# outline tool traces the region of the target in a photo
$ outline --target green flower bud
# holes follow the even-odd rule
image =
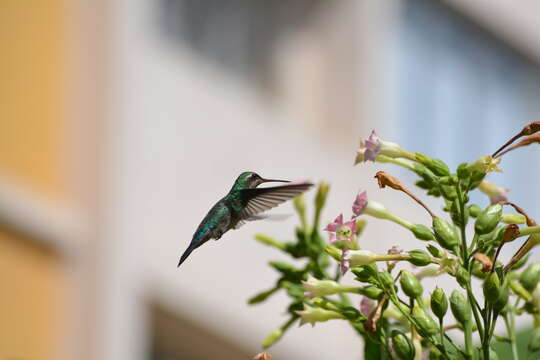
[[[444,255],[443,251],[442,251],[436,247],[430,244],[430,245],[427,246],[427,250],[429,251],[431,255],[437,258],[442,258]]]
[[[419,305],[415,305],[413,309],[413,314],[412,314],[416,324],[418,332],[422,337],[429,337],[433,335],[438,333],[438,326],[434,319],[429,316]]]
[[[429,353],[429,360],[437,360],[444,359],[442,354],[439,349],[438,349],[434,346],[432,346]]]
[[[316,194],[315,201],[316,208],[320,210],[321,209],[325,206],[326,201],[329,190],[330,187],[328,183],[321,182],[319,186]]]
[[[271,246],[284,250],[286,249],[286,244],[276,240],[269,236],[262,234],[256,234],[255,237],[256,240],[266,245]]]
[[[478,217],[482,211],[482,210],[478,205],[474,204],[468,207],[469,213],[470,216],[474,218]]]
[[[408,261],[414,265],[419,266],[425,266],[431,263],[431,257],[429,254],[422,250],[413,250],[408,252],[408,254],[410,257]]]
[[[487,278],[484,282],[483,286],[483,290],[484,296],[488,303],[492,304],[496,302],[499,297],[500,293],[500,281],[499,277],[496,272],[492,272]]]
[[[436,175],[424,165],[418,163],[414,163],[414,167],[413,171],[417,173],[423,180],[426,186],[430,188],[437,183],[438,179]]]
[[[390,290],[390,289],[394,289],[394,280],[389,272],[380,272],[379,271],[378,276],[379,281],[383,288]]]
[[[333,258],[338,261],[341,261],[341,250],[331,245],[326,245],[325,250],[325,252]]]
[[[509,280],[509,285],[513,292],[515,294],[519,297],[527,302],[528,302],[532,300],[532,294],[523,287],[522,285],[515,281]]]
[[[351,268],[351,272],[356,276],[359,281],[364,282],[369,282],[371,278],[375,277],[378,273],[378,269],[376,265],[374,264],[369,264],[367,265],[359,266],[355,266]]]
[[[446,249],[451,250],[458,244],[458,236],[453,226],[452,226],[441,218],[435,217],[433,220],[433,229],[435,233],[436,238],[438,242],[442,247]]]
[[[371,299],[377,300],[381,298],[383,294],[383,291],[378,287],[374,285],[369,285],[359,289],[359,293]]]
[[[540,279],[540,262],[532,264],[528,266],[524,272],[520,276],[519,280],[523,287],[530,292],[534,290],[538,283]]]
[[[509,285],[505,284],[500,288],[500,293],[498,298],[493,304],[493,309],[498,313],[502,313],[508,301],[509,297],[509,291],[508,286]]]
[[[495,229],[501,219],[502,213],[503,208],[501,204],[495,204],[487,207],[478,217],[475,223],[475,229],[476,233],[480,235],[489,233]]]
[[[278,328],[269,333],[265,338],[262,343],[262,347],[265,349],[269,348],[271,346],[281,339],[283,335],[283,330],[280,328]]]
[[[424,241],[434,240],[435,238],[432,232],[427,226],[420,224],[414,224],[411,228],[411,230],[415,237],[420,240],[426,240]]]
[[[403,291],[409,298],[415,299],[422,295],[423,288],[420,282],[410,271],[406,270],[402,270],[400,278],[400,284]]]
[[[442,319],[445,315],[448,309],[448,301],[445,292],[441,288],[437,287],[436,288],[431,295],[430,304],[431,302],[431,308],[433,312],[437,318]]]
[[[464,180],[468,179],[471,175],[471,172],[469,168],[469,164],[467,163],[462,163],[458,166],[457,171],[457,175],[459,179]]]
[[[460,207],[458,199],[454,199],[451,204],[450,209],[450,215],[453,222],[455,224],[458,226],[463,226],[462,221],[463,223]],[[464,215],[465,215],[464,224],[466,225],[468,221],[469,217],[468,210],[469,209],[465,208]]]
[[[280,289],[279,287],[276,287],[269,290],[261,292],[256,295],[252,297],[248,300],[248,304],[252,305],[257,304],[263,302]]]
[[[468,323],[471,319],[471,309],[468,303],[463,294],[456,290],[451,293],[450,300],[450,304],[452,312],[457,321],[463,324]]]
[[[417,152],[415,155],[416,160],[427,167],[431,171],[438,176],[447,176],[451,174],[448,167],[442,160],[438,159],[433,159],[423,154]]]
[[[470,280],[470,276],[466,269],[460,266],[457,270],[456,273],[456,279],[458,283],[462,288],[466,288]]]
[[[393,348],[397,356],[402,360],[413,360],[415,356],[415,349],[412,343],[408,337],[402,332],[397,330],[393,330],[391,335]]]
[[[454,186],[441,185],[440,188],[441,193],[445,199],[451,201],[457,198],[457,192]]]
[[[296,211],[300,217],[301,219],[305,219],[305,210],[306,208],[305,199],[303,195],[298,195],[300,196],[296,196],[293,200],[293,205]]]
[[[348,306],[341,308],[341,314],[346,318],[351,321],[355,321],[359,319],[360,318],[365,320],[365,316],[358,311],[358,310],[353,307],[349,306]]]
[[[441,193],[438,188],[439,187],[434,187],[428,191],[427,194],[431,196],[438,197],[442,194]]]
[[[533,352],[540,351],[540,328],[535,328],[532,332],[528,347],[529,352]]]

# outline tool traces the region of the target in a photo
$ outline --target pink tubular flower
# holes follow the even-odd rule
[[[352,242],[354,238],[355,234],[356,223],[354,219],[345,223],[343,221],[343,216],[341,213],[334,221],[327,226],[324,230],[329,232],[331,235],[330,242],[333,243],[340,240],[346,240]]]
[[[362,191],[364,192],[359,193],[356,198],[352,206],[353,215],[352,218],[354,218],[362,214],[368,203],[367,195],[367,191]]]
[[[483,180],[478,187],[480,191],[487,195],[490,199],[491,204],[494,204],[505,201],[508,201],[508,194],[510,190],[499,186],[486,180]]]
[[[379,155],[380,151],[380,140],[378,136],[375,131],[376,130],[373,130],[368,138],[362,142],[361,146],[365,148],[364,157],[365,160],[369,160],[374,162],[377,156]]]
[[[363,296],[361,301],[360,304],[360,312],[367,317],[368,317],[371,312],[375,307],[376,303],[375,301],[371,299],[366,296]]]

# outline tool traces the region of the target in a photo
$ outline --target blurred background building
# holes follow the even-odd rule
[[[240,171],[253,170],[267,177],[331,181],[333,187],[325,217],[329,220],[348,207],[360,187],[412,221],[427,222],[425,215],[406,200],[376,189],[372,176],[377,166],[351,167],[358,140],[375,127],[381,136],[411,149],[449,160],[452,165],[489,153],[528,121],[538,120],[540,91],[540,5],[532,0],[519,3],[457,0],[439,2],[412,0],[396,2],[374,1],[155,0],[4,0],[0,2],[0,312],[0,359],[116,359],[145,360],[247,359],[257,352],[264,335],[282,323],[284,297],[278,296],[267,304],[249,309],[246,299],[276,280],[266,262],[281,256],[251,240],[253,232],[265,232],[279,238],[291,237],[295,218],[282,223],[253,223],[197,250],[180,270],[175,267],[196,226],[212,204],[224,194]],[[295,329],[271,350],[276,359],[316,359],[359,358],[362,348],[352,331],[339,322]],[[492,180],[512,189],[510,198],[540,217],[539,192],[538,148],[510,154],[503,163],[505,171]],[[364,246],[383,252],[397,242],[394,238],[383,237],[383,224],[371,220]],[[403,248],[416,246],[411,238],[398,241]],[[291,213],[290,204],[279,210]]]

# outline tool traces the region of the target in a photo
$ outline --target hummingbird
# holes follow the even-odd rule
[[[258,220],[266,218],[262,213],[307,191],[313,184],[309,182],[292,182],[285,180],[265,179],[254,172],[249,171],[241,173],[228,193],[213,206],[204,218],[196,230],[188,247],[182,255],[178,264],[178,268],[193,251],[211,239],[219,240],[225,232],[231,229],[237,229],[247,221]],[[289,184],[262,188],[257,188],[260,184],[268,182],[280,182]]]

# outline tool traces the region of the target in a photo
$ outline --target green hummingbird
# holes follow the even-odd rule
[[[178,264],[178,268],[185,261],[192,251],[211,239],[219,240],[224,233],[231,229],[236,229],[247,221],[258,220],[266,217],[262,213],[276,206],[301,194],[310,188],[313,184],[309,182],[292,182],[285,180],[265,179],[253,172],[244,172],[239,175],[229,193],[215,204],[206,215],[196,230],[188,247],[182,255]],[[277,186],[261,188],[256,187],[265,182],[282,182],[290,184]]]

